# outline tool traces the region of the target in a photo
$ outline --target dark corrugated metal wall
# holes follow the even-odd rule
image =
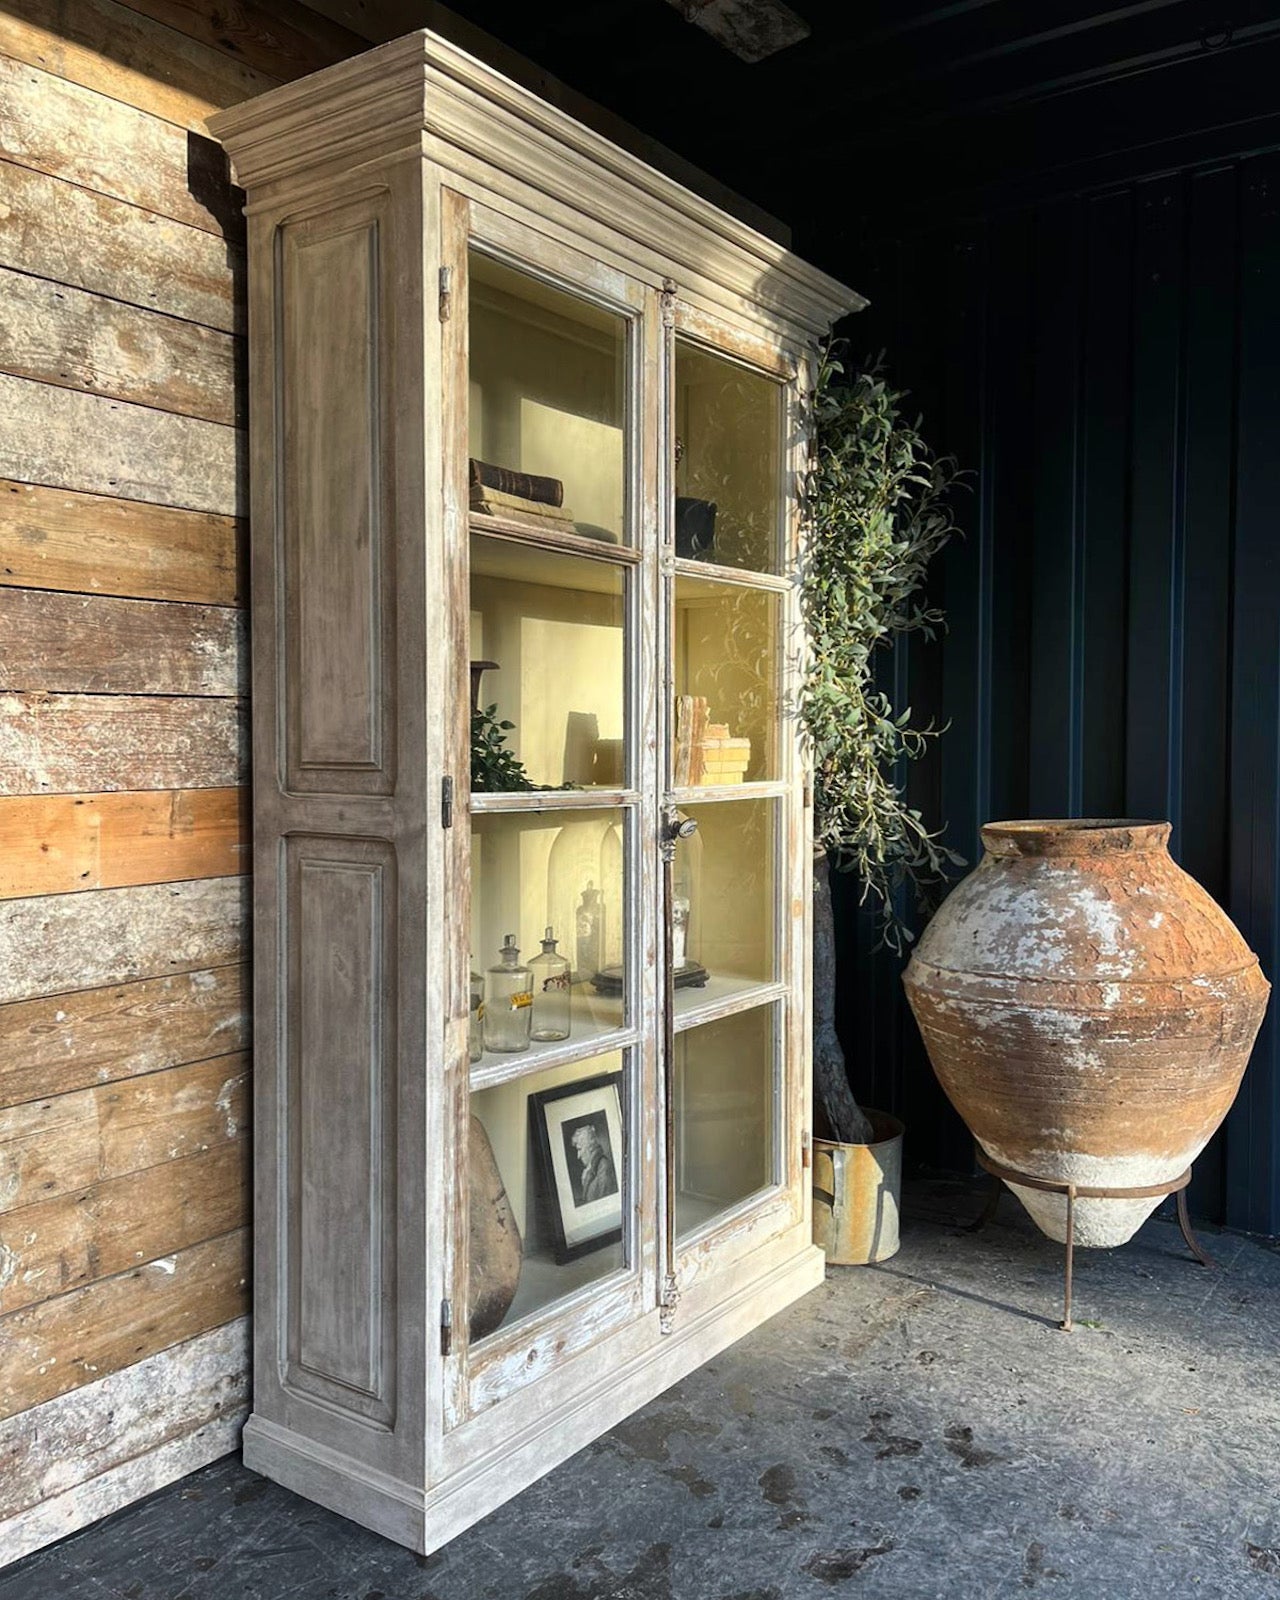
[[[873,308],[849,328],[856,350],[891,351],[890,374],[924,414],[927,437],[974,469],[973,491],[960,505],[967,536],[942,557],[936,590],[949,616],[949,637],[888,665],[905,700],[951,726],[911,783],[928,816],[947,820],[950,842],[972,860],[983,819],[1016,815],[1126,815],[1170,818],[1175,857],[1226,906],[1274,979],[1280,969],[1277,839],[1280,832],[1280,154],[1263,154],[1052,200],[878,247],[858,275]],[[844,944],[842,1022],[856,1086],[866,1099],[906,1115],[917,1161],[950,1168],[967,1162],[969,1140],[936,1089],[899,993],[899,961],[876,954],[847,884],[839,898]],[[1242,1228],[1280,1234],[1280,1031],[1269,1017],[1227,1131],[1199,1165],[1193,1199],[1200,1211]]]

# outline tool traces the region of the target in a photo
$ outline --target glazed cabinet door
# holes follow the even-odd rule
[[[568,1363],[655,1307],[655,1238],[657,1051],[655,768],[656,433],[660,331],[656,291],[478,203],[450,191],[443,194],[447,583],[456,624],[451,642],[457,799],[450,874],[450,1013],[456,1022],[446,1067],[456,1160],[449,1253],[444,1408],[447,1429],[472,1423],[540,1381],[547,1396]]]
[[[665,887],[666,919],[672,933],[664,982],[668,1024],[663,1045],[666,1092],[664,1318],[678,1328],[687,1293],[703,1301],[716,1277],[808,1217],[801,1171],[808,1096],[807,1008],[809,828],[794,709],[800,661],[795,579],[798,556],[798,491],[804,462],[799,400],[802,356],[716,322],[676,300],[667,318],[668,518],[662,561],[663,674],[668,686],[662,805],[671,837]]]

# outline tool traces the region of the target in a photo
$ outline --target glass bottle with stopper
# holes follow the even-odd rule
[[[539,1043],[568,1039],[570,1032],[571,984],[569,961],[558,952],[552,926],[547,926],[543,940],[541,954],[531,960],[533,1004],[531,1038]]]
[[[483,1019],[483,1045],[487,1051],[510,1053],[526,1050],[530,1042],[532,1014],[532,974],[529,967],[520,963],[515,934],[506,934],[500,954],[500,962],[487,970],[487,994]]]

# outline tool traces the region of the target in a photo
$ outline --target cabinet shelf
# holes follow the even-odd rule
[[[624,1048],[634,1041],[634,1031],[624,1027],[622,998],[598,996],[587,983],[573,985],[573,1012],[572,1031],[568,1039],[551,1042],[531,1042],[527,1049],[517,1052],[485,1052],[479,1061],[471,1064],[470,1081],[473,1092],[553,1067]]]
[[[775,1001],[789,992],[788,985],[777,982],[762,983],[759,979],[733,974],[718,974],[711,977],[704,987],[676,990],[674,1008],[676,1033]]]
[[[579,556],[612,565],[637,566],[642,558],[640,552],[633,547],[586,535],[552,527],[544,529],[532,524],[532,520],[518,520],[492,514],[470,512],[469,517],[470,531],[513,546],[531,553],[540,549]],[[535,581],[547,581],[544,577],[538,576]]]

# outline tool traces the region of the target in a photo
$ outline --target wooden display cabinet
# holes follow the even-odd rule
[[[438,1546],[820,1280],[808,1197],[810,816],[792,705],[801,644],[795,592],[806,391],[819,335],[859,297],[439,38],[419,32],[211,119],[249,196],[257,1150],[255,1411],[245,1431],[245,1461],[277,1481],[421,1551]],[[509,933],[529,960],[548,926],[568,963],[569,1037],[471,1056],[470,973],[493,966]],[[519,787],[470,793],[471,663],[482,661],[481,705],[493,705]],[[473,459],[561,487],[502,477],[514,501],[469,488]],[[518,993],[480,1029],[521,1022]]]

